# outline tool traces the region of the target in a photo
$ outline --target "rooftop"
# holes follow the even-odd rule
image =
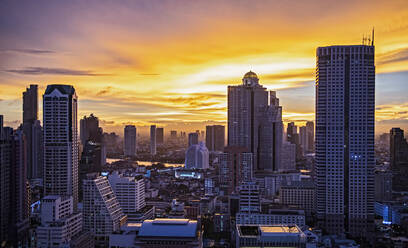
[[[197,221],[186,219],[156,219],[152,220],[146,220],[143,222],[139,232],[139,237],[167,237],[180,238],[184,237],[193,238],[197,236]]]

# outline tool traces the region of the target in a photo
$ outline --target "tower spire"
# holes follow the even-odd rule
[[[371,46],[374,46],[374,28],[373,26],[372,33],[371,42]]]

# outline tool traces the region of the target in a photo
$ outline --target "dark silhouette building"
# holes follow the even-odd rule
[[[211,126],[206,126],[206,145],[210,152],[217,151],[223,151],[225,144],[225,126],[221,125],[209,125]]]
[[[390,167],[393,174],[392,187],[394,191],[408,191],[408,143],[404,136],[404,131],[399,128],[392,128],[390,131]]]

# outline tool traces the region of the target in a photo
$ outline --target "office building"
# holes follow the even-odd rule
[[[175,247],[173,248],[182,247],[195,248],[199,248],[203,247],[202,238],[202,232],[196,220],[182,219],[156,219],[152,220],[145,220],[142,224],[136,237],[135,244],[136,247],[158,247],[156,248],[164,247],[168,248]]]
[[[268,92],[265,87],[259,84],[259,80],[257,76],[254,72],[250,71],[243,76],[242,85],[232,86],[228,86],[228,146],[235,146],[246,147],[253,155],[253,160],[254,174],[276,171],[280,166],[280,160],[279,156],[281,147],[282,135],[282,109],[279,105],[279,101],[276,97],[276,93],[272,91]]]
[[[133,125],[127,125],[124,130],[124,155],[132,157],[132,156],[136,156],[137,142],[137,130],[135,126]]]
[[[261,211],[260,196],[259,190],[259,186],[257,183],[253,182],[242,182],[239,187],[239,212],[252,214],[255,213],[260,213]]]
[[[34,154],[32,141],[33,137],[33,128],[34,124],[38,119],[38,85],[30,85],[23,94],[23,130],[25,137],[26,141],[27,157],[27,176],[30,180],[32,178],[37,178],[38,174],[36,170],[37,165],[38,161],[33,161],[33,156]]]
[[[315,186],[313,181],[309,180],[302,180],[300,181],[296,181],[286,182],[280,186],[279,195],[280,203],[286,205],[294,206],[305,211],[306,215],[310,217],[314,213],[316,208],[315,191]]]
[[[83,229],[90,232],[95,237],[95,244],[101,246],[101,247],[109,245],[109,235],[114,232],[119,231],[121,226],[126,222],[126,216],[123,212],[111,187],[107,178],[102,176],[93,175],[89,174],[87,179],[83,180]]]
[[[108,179],[110,184],[122,210],[128,217],[131,222],[131,216],[138,213],[142,209],[146,206],[145,199],[145,185],[143,176],[135,176],[119,174],[118,172],[114,172],[108,176]]]
[[[329,234],[342,233],[347,233],[354,237],[365,237],[372,232],[374,216],[374,168],[375,164],[374,151],[375,101],[375,80],[374,45],[355,45],[353,46],[340,46],[318,47],[317,52],[316,89],[316,164],[317,216],[320,224]]]
[[[291,248],[296,247],[301,248],[306,247],[307,242],[307,238],[305,234],[298,226],[294,225],[241,225],[237,224],[236,227],[235,238],[236,242],[235,247],[239,248],[240,247],[291,247]]]
[[[404,131],[399,128],[392,128],[390,131],[390,167],[393,173],[393,178],[392,182],[393,184],[393,190],[398,191],[408,191],[408,143],[404,136]]]
[[[44,195],[69,195],[73,196],[75,211],[78,201],[78,177],[79,149],[78,134],[77,111],[77,96],[74,87],[69,85],[48,85],[43,96],[43,111],[44,133]]]
[[[82,226],[82,213],[74,213],[73,208],[73,200],[72,196],[67,196],[47,195],[41,201],[41,225],[36,228],[37,240],[37,247],[41,248],[56,247],[75,247],[71,244],[81,238]],[[93,242],[91,238],[88,238],[88,242],[82,245],[81,247],[93,247]]]
[[[156,127],[155,125],[151,125],[150,128],[150,153],[152,156],[156,155]]]
[[[189,133],[188,136],[188,147],[191,147],[193,145],[197,145],[199,141],[199,133],[195,132],[196,133]]]
[[[219,175],[220,189],[227,195],[231,194],[236,191],[238,186],[245,181],[251,181],[253,176],[252,157],[252,153],[249,153],[247,148],[243,147],[225,147],[224,152],[218,155],[219,165]]]
[[[157,145],[162,145],[164,142],[164,128],[156,128],[156,141]]]
[[[225,144],[225,126],[221,125],[208,125],[210,126],[206,126],[206,134],[205,132],[206,138],[206,146],[209,150],[211,152],[217,152],[215,151],[221,152],[223,151]]]
[[[209,152],[204,143],[205,142],[201,142],[198,144],[196,144],[189,147],[186,152],[185,161],[185,168],[188,169],[208,169],[209,167]]]

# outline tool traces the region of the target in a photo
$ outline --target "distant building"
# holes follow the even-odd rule
[[[268,92],[259,82],[258,76],[254,72],[250,71],[244,75],[241,85],[232,86],[228,86],[228,146],[235,146],[246,147],[253,155],[253,168],[254,174],[260,173],[271,172],[278,169],[280,161],[279,157],[282,137],[282,109],[279,105],[279,101],[274,91]]]
[[[249,153],[247,148],[243,147],[225,147],[224,153],[218,154],[219,166],[219,178],[220,186],[221,190],[223,190],[225,194],[230,194],[236,191],[241,182],[247,181],[251,181],[253,176],[252,157],[252,153]]]
[[[30,85],[23,94],[23,122],[22,126],[26,141],[26,147],[27,171],[27,176],[29,179],[34,178],[39,178],[41,175],[42,165],[38,165],[39,161],[35,153],[40,149],[34,145],[33,141],[34,129],[34,125],[38,119],[38,85]],[[41,171],[39,171],[39,167],[41,167]],[[34,137],[37,139],[39,137]]]
[[[164,128],[156,128],[156,142],[159,146],[160,145],[164,143]]]
[[[193,169],[191,168],[200,169],[208,169],[209,167],[209,154],[208,150],[203,142],[200,142],[200,144],[193,145],[188,148],[186,152],[185,167],[187,169]]]
[[[50,195],[44,197],[41,201],[41,225],[37,227],[36,231],[37,237],[37,247],[41,248],[56,247],[76,247],[71,244],[77,243],[78,239],[82,239],[85,237],[81,237],[82,227],[82,213],[74,213],[73,208],[73,200],[72,196],[62,196]],[[87,243],[82,243],[81,247],[93,247],[93,239],[88,234]]]
[[[399,128],[392,128],[390,131],[390,167],[393,173],[393,178],[392,182],[393,184],[393,190],[398,191],[408,191],[408,143],[404,136],[404,131]]]
[[[121,226],[126,222],[126,216],[123,212],[115,195],[106,177],[89,175],[89,177],[83,181],[83,218],[84,230],[89,232],[95,237],[95,244],[103,247],[109,246],[109,235],[114,232],[119,231]]]
[[[44,144],[43,135],[43,129],[39,120],[36,120],[33,125],[32,128],[32,134],[31,147],[32,151],[31,158],[31,178],[43,178],[43,142]],[[27,156],[29,156],[28,153]]]
[[[170,133],[170,139],[174,141],[177,140],[177,131],[173,130],[171,130]]]
[[[150,128],[150,154],[154,156],[155,154],[156,156],[156,125],[151,125]]]
[[[392,199],[392,187],[393,175],[391,171],[377,170],[375,172],[375,201],[383,202],[384,201],[391,201]]]
[[[143,176],[128,176],[121,174],[114,172],[107,177],[118,201],[120,206],[125,214],[128,215],[128,220],[131,221],[131,216],[138,213],[142,209],[146,206],[145,199],[145,185]]]
[[[306,151],[307,153],[311,153],[314,152],[314,128],[314,122],[312,121],[307,121],[306,123],[307,141],[307,146]]]
[[[74,210],[76,210],[78,199],[78,177],[79,151],[77,113],[77,96],[74,87],[69,85],[48,85],[43,96],[43,112],[44,134],[44,195],[73,195],[74,204]]]
[[[236,243],[235,247],[283,247],[297,247],[301,248],[306,247],[307,240],[306,236],[300,228],[295,225],[240,225],[236,224]]]
[[[210,125],[206,126],[206,147],[208,148],[210,152],[219,151],[223,151],[225,143],[225,126],[221,125]]]
[[[129,156],[131,157],[136,156],[137,142],[137,131],[135,126],[133,125],[127,125],[124,130],[124,154],[125,156]]]
[[[196,220],[182,219],[155,219],[153,220],[145,220],[142,224],[136,237],[135,243],[134,243],[136,247],[158,247],[156,248],[165,247],[167,248],[172,247],[176,248],[179,247],[200,248],[203,247],[202,240],[202,232]]]
[[[92,141],[98,143],[102,143],[103,134],[103,130],[99,126],[99,121],[98,117],[97,117],[92,114],[89,117],[85,116],[80,121],[80,135],[81,143],[84,147],[87,141]]]
[[[193,145],[197,145],[199,141],[199,131],[198,133],[196,132],[194,133],[189,133],[188,136],[188,147],[189,147]]]
[[[284,141],[282,146],[281,163],[280,170],[283,171],[287,171],[296,170],[296,145],[289,142]]]
[[[316,205],[315,194],[315,189],[314,182],[310,180],[304,180],[300,181],[295,181],[283,184],[280,188],[279,195],[280,203],[286,205],[295,206],[305,211],[306,215],[311,216],[313,212],[315,212]]]

